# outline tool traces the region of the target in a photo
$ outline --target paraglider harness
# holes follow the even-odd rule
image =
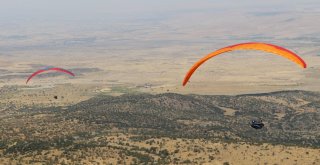
[[[260,121],[252,120],[250,124],[251,127],[257,129],[262,129],[264,127],[264,123],[263,125],[261,118]]]

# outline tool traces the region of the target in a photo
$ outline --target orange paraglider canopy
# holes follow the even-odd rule
[[[286,58],[294,62],[303,68],[306,68],[306,64],[303,59],[298,56],[298,55],[291,51],[282,47],[271,44],[255,42],[251,42],[247,43],[244,43],[228,46],[217,50],[207,55],[195,63],[190,69],[185,76],[184,80],[183,81],[183,86],[185,86],[192,75],[198,67],[211,58],[223,53],[236,50],[258,50],[267,52],[275,54]]]

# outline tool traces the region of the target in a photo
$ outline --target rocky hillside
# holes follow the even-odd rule
[[[69,121],[77,120],[85,124],[95,125],[96,131],[101,132],[107,131],[114,127],[120,130],[145,135],[177,137],[192,138],[216,138],[228,141],[264,142],[280,144],[296,145],[320,147],[320,93],[301,91],[283,91],[279,92],[232,96],[213,96],[191,95],[182,95],[170,93],[155,95],[144,94],[138,95],[125,95],[117,97],[105,96],[99,96],[72,106],[65,108],[50,108],[45,110],[41,109],[38,112],[46,111],[55,114],[57,118]],[[260,130],[252,129],[249,125],[250,119],[263,119],[266,126]]]

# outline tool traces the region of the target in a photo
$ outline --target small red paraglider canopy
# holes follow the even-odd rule
[[[53,67],[55,68],[42,69],[35,72],[29,76],[26,82],[26,84],[34,77],[39,74],[43,73],[44,72],[51,71],[55,71],[64,73],[68,74],[72,76],[75,76],[75,74],[67,70],[60,68],[59,68]]]

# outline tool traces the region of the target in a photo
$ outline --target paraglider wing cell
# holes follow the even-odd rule
[[[60,68],[52,68],[48,70],[53,70],[61,72],[66,73],[72,76],[75,76],[74,73],[71,72],[67,70]]]

